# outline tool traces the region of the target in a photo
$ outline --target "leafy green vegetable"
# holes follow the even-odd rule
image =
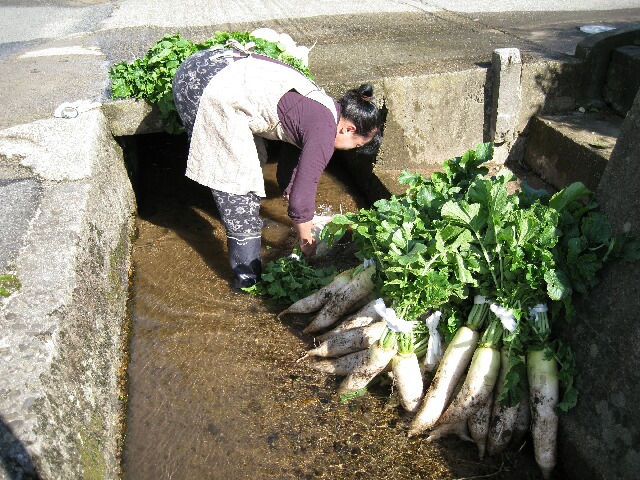
[[[554,356],[559,365],[558,378],[562,392],[562,396],[561,400],[556,407],[559,411],[566,412],[577,405],[578,391],[574,384],[574,380],[577,372],[574,356],[569,345],[557,339],[550,344],[550,355]]]
[[[340,403],[345,404],[359,397],[365,396],[367,393],[367,388],[366,386],[362,388],[353,392],[349,392],[341,394],[339,398]]]
[[[467,152],[462,156],[449,159],[443,164],[443,172],[434,173],[430,178],[404,171],[399,178],[399,183],[409,185],[405,194],[377,201],[372,208],[349,214],[335,216],[322,232],[322,239],[332,243],[350,230],[361,259],[375,259],[380,273],[378,277],[377,292],[388,300],[400,318],[415,319],[436,308],[446,308],[446,305],[468,297],[468,287],[476,285],[475,275],[480,267],[477,256],[470,244],[472,237],[467,231],[444,220],[442,212],[443,205],[452,199],[461,199],[474,180],[486,174],[488,170],[480,165],[492,157],[494,147],[490,144],[481,144],[475,149]]]
[[[577,369],[569,346],[553,336],[553,324],[574,314],[571,302],[573,293],[585,293],[597,284],[599,271],[607,261],[616,258],[635,261],[640,259],[640,238],[627,235],[614,235],[605,214],[601,212],[592,192],[580,183],[574,183],[552,196],[542,190],[534,190],[525,185],[517,193],[509,193],[508,185],[514,178],[512,173],[504,168],[490,178],[482,164],[493,157],[492,144],[482,144],[459,157],[449,159],[429,178],[405,171],[399,176],[399,183],[407,185],[406,193],[377,201],[372,208],[337,216],[323,230],[321,238],[330,244],[350,230],[360,259],[375,258],[378,273],[376,291],[393,307],[400,318],[415,319],[438,308],[446,314],[440,328],[449,338],[465,321],[480,330],[484,323],[479,304],[469,307],[468,298],[479,295],[514,315],[505,320],[505,329],[494,329],[493,343],[501,343],[508,353],[509,369],[499,393],[499,403],[514,407],[526,391],[526,367],[524,359],[529,350],[542,350],[557,360],[563,397],[557,408],[564,412],[576,404],[578,393],[573,382]],[[413,331],[413,339],[423,346],[426,332]],[[544,308],[550,301],[552,305],[551,316]]]
[[[183,129],[176,111],[172,93],[172,85],[176,70],[186,58],[198,51],[213,48],[223,48],[232,40],[244,45],[252,41],[256,44],[252,51],[279,60],[296,68],[308,77],[312,78],[309,70],[300,59],[284,54],[285,46],[254,37],[247,32],[216,32],[214,36],[201,43],[195,43],[176,34],[164,36],[152,46],[144,56],[135,60],[131,63],[121,62],[114,64],[110,69],[111,89],[113,98],[133,98],[144,99],[158,105],[161,118],[165,121],[165,130],[170,133],[180,133]]]
[[[549,283],[554,287],[562,286],[562,295],[556,298],[550,295],[553,300],[562,300],[553,305],[554,316],[560,316],[562,309],[566,318],[571,319],[574,313],[571,303],[571,295],[575,292],[584,294],[598,284],[598,274],[606,262],[615,258],[627,261],[637,261],[640,257],[640,239],[626,234],[614,235],[606,215],[601,211],[594,194],[581,183],[575,182],[548,199],[548,205],[559,213],[558,230],[559,240],[553,250],[554,260],[557,266],[555,281]]]
[[[251,287],[242,289],[248,293],[265,297],[275,304],[291,304],[311,294],[329,283],[335,276],[337,272],[335,267],[321,268],[314,268],[305,260],[290,256],[274,260],[266,264],[260,281]]]

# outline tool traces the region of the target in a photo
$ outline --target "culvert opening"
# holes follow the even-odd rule
[[[336,393],[340,378],[311,370],[298,360],[313,344],[313,337],[301,333],[310,317],[292,316],[275,319],[277,311],[259,298],[231,291],[224,233],[209,190],[183,177],[189,143],[184,136],[149,134],[119,139],[124,149],[139,207],[137,222],[138,234],[133,247],[134,281],[131,298],[132,326],[127,425],[123,456],[124,477],[134,479],[181,478],[422,478],[443,479],[487,476],[499,479],[541,479],[527,442],[523,451],[478,461],[476,446],[452,436],[435,443],[427,443],[424,437],[406,438],[409,417],[393,403],[391,385],[380,383],[367,394],[342,404]],[[275,185],[275,163],[269,162],[265,169],[267,196],[263,203],[263,260],[289,254],[295,237],[286,217],[286,206]],[[318,206],[332,212],[353,211],[367,204],[339,162],[332,162],[322,178],[317,200]]]

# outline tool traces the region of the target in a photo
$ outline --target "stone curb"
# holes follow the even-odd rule
[[[17,172],[31,171],[33,207],[29,225],[14,256],[3,267],[21,279],[22,287],[0,303],[0,365],[4,375],[0,376],[0,409],[3,413],[2,434],[15,440],[1,443],[0,458],[14,458],[16,463],[7,478],[15,478],[16,472],[28,475],[35,470],[42,478],[78,478],[90,476],[115,478],[119,467],[117,459],[122,430],[123,405],[120,399],[126,341],[126,310],[135,201],[122,159],[122,153],[108,130],[106,119],[98,109],[71,120],[48,119],[0,131],[0,157]]]

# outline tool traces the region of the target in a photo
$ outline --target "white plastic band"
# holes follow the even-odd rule
[[[477,295],[475,296],[474,297],[474,304],[484,304],[489,303],[485,296]]]
[[[373,259],[365,259],[363,263],[363,268],[365,269],[375,265],[375,260]]]
[[[436,311],[428,317],[425,321],[429,330],[429,335],[427,352],[424,360],[424,364],[429,367],[430,366],[435,367],[442,357],[442,342],[438,327],[442,313],[440,311]]]
[[[490,309],[501,321],[504,328],[510,332],[512,332],[516,329],[517,323],[512,310],[505,308],[496,304],[491,304]]]
[[[539,313],[544,313],[548,312],[548,308],[546,304],[538,304],[536,305],[530,309],[529,314],[530,318],[535,316],[537,318]]]
[[[298,261],[300,261],[300,256],[295,253],[291,253],[289,256],[289,257]]]
[[[386,307],[383,299],[380,298],[375,301],[374,308],[376,311],[387,323],[389,330],[399,333],[411,333],[413,330],[415,322],[405,320],[398,318],[394,309]]]

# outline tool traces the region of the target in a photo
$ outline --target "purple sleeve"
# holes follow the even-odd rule
[[[279,103],[279,116],[288,135],[301,149],[299,159],[284,193],[289,195],[289,202],[288,215],[296,223],[303,223],[311,220],[315,213],[315,200],[318,184],[322,174],[333,154],[337,125],[332,113],[324,105],[293,92],[288,92]]]

